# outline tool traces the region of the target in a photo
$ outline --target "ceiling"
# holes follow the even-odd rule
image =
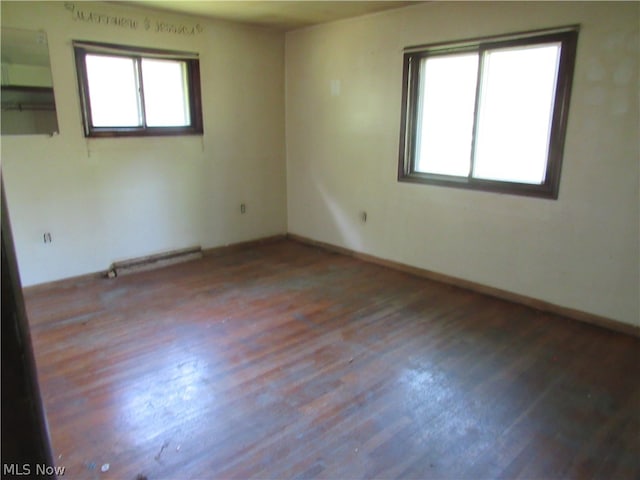
[[[215,19],[222,19],[260,25],[284,31],[332,21],[405,6],[422,2],[414,1],[330,1],[296,0],[283,1],[257,0],[250,1],[242,0],[221,1],[203,0],[198,1],[188,0],[183,1],[175,0],[131,0],[114,2],[168,12],[184,14]]]

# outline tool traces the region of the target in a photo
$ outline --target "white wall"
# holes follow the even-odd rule
[[[554,303],[639,326],[639,262],[638,33],[639,4],[633,3],[484,3],[447,2],[426,4],[290,32],[286,37],[286,117],[288,232]],[[559,197],[556,201],[432,186],[396,182],[401,102],[402,51],[405,46],[574,24],[582,24],[580,36]],[[365,209],[369,220],[361,223],[358,214]]]
[[[196,245],[212,247],[286,232],[286,191],[284,137],[284,35],[263,29],[93,2],[74,2],[75,7],[84,11],[129,17],[141,22],[150,17],[153,26],[148,30],[77,21],[64,2],[2,2],[2,26],[46,31],[48,37],[60,132],[59,136],[2,136],[2,169],[23,285],[30,285],[106,269],[113,261]],[[84,139],[73,55],[72,39],[87,40],[199,52],[200,62],[205,136],[104,139]],[[203,27],[202,33],[187,35],[154,31],[155,21]],[[43,244],[43,232],[52,232],[53,243]],[[240,215],[240,202],[247,203],[247,214]]]
[[[23,284],[30,285],[106,269],[112,261],[193,245],[210,247],[282,233],[286,231],[618,320],[639,326],[639,282],[638,21],[638,3],[431,3],[295,31],[286,35],[286,97],[284,93],[284,36],[270,30],[92,2],[75,2],[77,9],[205,27],[202,33],[189,36],[81,22],[60,2],[2,2],[2,26],[46,31],[48,35],[60,130],[60,136],[2,136],[2,168]],[[404,46],[570,24],[582,23],[559,199],[555,201],[396,182],[400,115],[402,51]],[[72,38],[200,52],[205,132],[203,137],[84,139],[71,44]],[[43,244],[43,232],[52,232],[53,244]],[[285,173],[284,130],[285,100],[287,164]],[[357,217],[362,210],[369,212],[366,225]],[[247,202],[248,213],[240,216],[239,203]]]

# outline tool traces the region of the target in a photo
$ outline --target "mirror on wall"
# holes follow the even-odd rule
[[[58,133],[58,124],[50,66],[48,45],[46,32],[7,28],[2,27],[1,36],[1,135],[46,134]]]

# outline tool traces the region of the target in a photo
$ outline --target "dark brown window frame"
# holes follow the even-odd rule
[[[193,135],[203,135],[203,124],[199,61],[196,54],[186,52],[172,51],[103,43],[80,41],[73,42],[85,137],[123,137]],[[190,122],[189,126],[171,127],[150,127],[146,125],[144,109],[144,102],[142,102],[143,116],[143,125],[135,127],[97,127],[92,124],[91,108],[86,67],[86,54],[99,55],[119,56],[137,60],[139,65],[140,59],[147,58],[173,60],[185,63],[187,71],[188,98],[190,115]],[[140,96],[144,99],[144,93],[140,84]]]
[[[513,34],[404,48],[403,67],[402,110],[400,138],[400,148],[398,166],[398,181],[453,187],[556,199],[558,198],[561,169],[576,53],[579,25],[517,33]],[[548,43],[561,42],[561,49],[551,126],[545,182],[539,185],[513,182],[489,180],[474,178],[471,169],[467,177],[425,173],[416,171],[414,167],[417,130],[419,71],[420,60],[429,56],[453,54],[477,51],[480,55],[478,66],[478,77],[482,69],[482,55],[484,51],[500,48]],[[472,136],[471,165],[473,165],[475,151],[474,147],[476,134],[480,80],[476,87],[476,98]]]

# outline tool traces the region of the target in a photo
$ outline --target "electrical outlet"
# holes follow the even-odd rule
[[[240,210],[241,214],[247,213],[246,212],[246,204],[242,203],[240,206]]]
[[[44,243],[51,243],[52,241],[52,237],[50,232],[45,232],[43,235],[43,239]]]
[[[364,223],[366,223],[367,219],[367,213],[366,211],[362,211],[360,215],[361,221]]]

